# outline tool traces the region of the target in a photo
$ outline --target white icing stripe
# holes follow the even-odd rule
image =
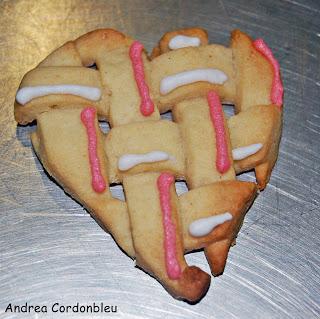
[[[129,169],[139,164],[144,163],[148,163],[161,161],[168,160],[170,157],[168,153],[160,151],[154,151],[144,154],[127,154],[123,155],[119,158],[118,165],[118,169],[122,171],[124,171]]]
[[[91,100],[95,101],[99,100],[101,96],[101,92],[100,88],[80,85],[64,84],[62,85],[50,85],[36,86],[24,87],[20,89],[17,93],[16,98],[17,102],[23,105],[35,98],[45,96],[51,94],[70,94],[75,95]]]
[[[160,87],[160,94],[166,94],[178,87],[184,85],[200,81],[204,81],[209,82],[213,84],[223,84],[228,78],[226,74],[220,70],[211,68],[205,69],[193,69],[195,70],[181,72],[173,75],[168,76],[161,80]]]
[[[170,40],[168,45],[170,49],[174,50],[177,49],[192,46],[192,47],[196,47],[200,46],[201,42],[199,38],[198,37],[194,37],[181,35],[177,35]]]
[[[232,219],[234,217],[228,212],[225,213],[205,218],[202,218],[197,220],[193,222],[189,225],[189,232],[192,236],[197,237],[199,237],[207,235],[216,227],[221,224]]]
[[[247,157],[256,153],[262,148],[263,144],[259,143],[255,144],[252,144],[244,147],[240,147],[232,150],[233,159],[236,160],[241,160]]]

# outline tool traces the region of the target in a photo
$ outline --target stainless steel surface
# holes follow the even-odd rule
[[[34,1],[0,1],[0,57],[1,61],[0,84],[1,127],[0,152],[0,254],[0,318],[78,318],[80,314],[68,315],[50,313],[46,315],[2,313],[8,304],[51,305],[56,302],[66,305],[97,302],[118,306],[118,313],[109,317],[118,318],[320,318],[320,255],[319,251],[320,151],[320,68],[319,60],[320,38],[320,4],[319,0],[203,1],[66,1],[59,0]],[[209,292],[199,304],[191,305],[173,299],[156,281],[134,266],[133,262],[119,250],[109,235],[105,233],[83,209],[63,192],[44,172],[30,147],[29,134],[36,126],[16,127],[13,117],[13,105],[16,89],[24,73],[33,67],[56,47],[90,30],[103,27],[111,27],[129,34],[143,42],[149,50],[166,30],[198,25],[208,29],[211,42],[227,44],[231,29],[239,28],[255,37],[263,37],[273,50],[281,65],[285,89],[284,126],[279,158],[268,187],[259,196],[248,214],[238,238],[236,247],[232,248],[224,275],[213,280]],[[187,260],[209,271],[203,252],[187,255]],[[101,318],[107,316],[85,314],[81,318]],[[114,195],[121,196],[120,188],[112,190]],[[243,177],[251,179],[251,174]]]

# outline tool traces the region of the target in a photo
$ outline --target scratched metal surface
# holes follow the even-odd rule
[[[320,86],[319,50],[320,46],[320,2],[297,0],[275,1],[230,1],[64,1],[60,0],[28,1],[0,1],[0,108],[1,131],[0,146],[0,255],[0,318],[37,318],[33,315],[2,313],[9,303],[17,304],[52,305],[55,301],[65,304],[100,302],[118,306],[118,313],[111,316],[118,318],[320,318],[319,224],[320,120],[319,92]],[[284,127],[279,157],[269,185],[258,197],[247,216],[235,247],[231,250],[224,276],[214,279],[206,297],[199,304],[191,305],[175,300],[153,279],[135,267],[133,262],[120,251],[110,237],[89,216],[84,209],[67,196],[56,184],[47,177],[31,149],[29,134],[35,127],[16,127],[13,117],[13,105],[16,89],[24,73],[32,68],[56,47],[90,30],[103,27],[112,27],[136,37],[150,50],[164,31],[197,25],[208,29],[211,42],[227,44],[232,28],[240,28],[255,37],[262,36],[272,48],[281,65],[285,89]],[[186,256],[188,261],[208,271],[208,267],[202,252]],[[113,195],[121,197],[121,189],[114,188]],[[46,318],[58,318],[66,316],[48,314]],[[84,315],[83,317],[99,318],[99,315]],[[253,179],[248,173],[244,179]],[[184,190],[179,184],[178,191]],[[68,318],[78,317],[69,314]]]

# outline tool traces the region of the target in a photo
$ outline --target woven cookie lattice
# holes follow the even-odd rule
[[[209,46],[206,31],[195,28],[167,33],[153,51],[152,58],[148,58],[141,44],[112,29],[96,30],[62,46],[51,54],[33,70],[26,74],[17,93],[15,108],[15,118],[21,125],[37,119],[37,131],[32,134],[32,143],[39,158],[46,169],[66,191],[89,210],[107,229],[126,253],[136,259],[137,264],[159,280],[173,296],[195,302],[204,295],[210,283],[210,276],[196,266],[188,266],[184,258],[184,252],[204,248],[213,275],[223,273],[229,249],[239,230],[246,212],[256,196],[257,188],[255,183],[236,181],[236,174],[255,169],[258,188],[263,189],[268,181],[277,157],[281,128],[282,89],[278,63],[262,39],[254,41],[239,30],[233,31],[229,48],[213,44]],[[122,182],[125,192],[126,202],[112,198],[108,185]],[[234,102],[236,114],[226,120],[220,101]],[[176,180],[185,180],[190,190],[178,197],[173,186]],[[110,122],[111,130],[105,135],[99,128],[98,119]],[[160,114],[172,110],[173,122],[161,119]]]

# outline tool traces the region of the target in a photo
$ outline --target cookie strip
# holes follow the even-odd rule
[[[87,65],[96,64],[100,73],[102,85],[108,90],[110,105],[108,117],[108,121],[112,127],[132,122],[137,122],[147,120],[156,120],[160,118],[158,110],[155,108],[153,113],[148,116],[144,116],[140,111],[140,107],[141,97],[135,80],[135,76],[130,57],[130,47],[135,43],[132,39],[112,29],[104,29],[94,31],[83,36],[76,40],[76,46],[84,64]],[[141,52],[141,56],[142,62],[140,66],[140,73],[143,72],[145,77],[145,84],[148,85],[149,81],[149,62],[144,52]]]
[[[108,160],[108,172],[110,182],[121,182],[124,175],[128,175],[151,171],[167,171],[173,173],[178,178],[183,178],[185,171],[185,160],[179,126],[171,121],[160,120],[162,121],[147,121],[129,124],[113,128],[111,130],[107,136],[105,144],[105,148]],[[124,156],[131,154],[139,154],[139,159],[146,154],[156,151],[165,152],[169,156],[165,161],[163,156],[161,161],[142,162],[124,171],[119,169],[119,160]]]
[[[164,53],[174,49],[190,46],[194,46],[207,45],[208,43],[208,35],[205,29],[199,28],[184,28],[186,29],[181,29],[165,33],[159,42],[158,46],[153,49],[151,56],[152,59]]]
[[[133,242],[136,253],[136,261],[138,265],[157,278],[174,297],[195,301],[202,297],[209,285],[211,278],[197,267],[189,267],[186,263],[184,257],[184,249],[180,229],[180,222],[178,208],[178,198],[174,189],[174,179],[171,174],[163,173],[145,173],[136,175],[125,176],[123,183],[129,211]]]
[[[200,187],[183,194],[179,197],[181,218],[183,226],[184,248],[188,251],[196,249],[204,248],[211,270],[214,275],[221,274],[224,268],[230,246],[236,237],[241,225],[247,210],[253,201],[257,193],[257,188],[255,184],[250,182],[234,181],[223,181]],[[208,234],[202,233],[198,236],[199,233],[194,234],[190,233],[190,227],[201,220],[216,222],[217,218],[223,223],[213,228]],[[221,219],[222,215],[225,218]]]
[[[251,145],[262,144],[261,148],[255,152],[251,152],[252,154],[248,154],[247,149],[245,154],[250,155],[243,158],[234,159],[234,167],[237,174],[251,169],[255,169],[257,182],[260,189],[264,188],[269,180],[272,169],[277,159],[282,123],[282,116],[279,107],[274,105],[261,105],[259,106],[254,106],[228,119],[228,124],[231,142],[233,150],[246,148]]]
[[[15,106],[15,117],[18,122],[22,124],[33,121],[37,115],[53,108],[66,108],[81,107],[89,104],[95,106],[100,114],[106,116],[108,107],[108,98],[102,88],[98,71],[82,67],[72,66],[73,67],[55,66],[39,67],[29,72],[24,76],[17,94]]]
[[[225,138],[223,138],[224,149],[221,151],[218,141],[216,137],[215,128],[210,117],[210,111],[207,99],[202,98],[187,100],[176,105],[173,110],[174,119],[178,123],[181,130],[183,144],[187,163],[186,168],[186,180],[188,185],[191,189],[218,181],[235,179],[235,173],[232,164],[232,157],[228,129],[223,117],[223,113],[220,113],[221,120],[217,129],[219,130],[223,120],[223,126],[225,129]],[[222,163],[222,166],[216,164],[217,161]],[[218,167],[223,168],[220,173]],[[219,154],[223,154],[221,159]]]
[[[158,110],[155,106],[152,113],[147,116],[141,113],[140,107],[142,100],[136,81],[135,74],[130,57],[130,46],[114,50],[108,54],[108,58],[103,60],[100,67],[103,74],[103,78],[108,88],[110,88],[110,107],[109,120],[112,127],[123,125],[129,123],[161,119]],[[149,85],[149,70],[150,64],[144,51],[142,51],[141,54],[142,63],[140,65],[140,71],[144,73],[144,87]],[[148,95],[148,101],[153,97]],[[142,94],[144,96],[143,91]]]
[[[43,85],[49,86],[54,85],[58,85],[69,84],[78,85],[101,88],[100,76],[98,71],[90,68],[78,67],[74,66],[70,67],[51,66],[49,67],[43,67],[34,69],[28,72],[24,77],[21,83],[20,88],[27,87],[31,87]]]
[[[255,105],[268,105],[272,104],[270,91],[272,91],[274,72],[273,67],[267,59],[255,48],[253,40],[247,35],[239,30],[234,30],[231,35],[231,46],[233,54],[233,59],[236,72],[236,94],[234,102],[237,112],[243,111]]]
[[[208,45],[199,47],[189,47],[164,53],[151,61],[151,90],[155,101],[162,113],[168,110],[175,104],[188,98],[193,98],[203,96],[210,90],[215,90],[219,95],[223,101],[234,101],[236,89],[235,86],[235,78],[232,57],[232,50],[228,48],[218,45]],[[168,77],[185,72],[189,72],[198,69],[216,69],[226,74],[227,80],[223,76],[223,81],[219,81],[220,84],[207,82],[205,78],[198,78],[196,82],[180,86],[165,95],[161,94],[161,82]]]
[[[80,56],[73,41],[69,41],[54,51],[41,62],[39,64],[36,68],[42,67],[63,66],[69,67],[72,66],[83,66],[83,64]]]
[[[37,119],[38,124],[36,132],[32,134],[32,143],[37,154],[48,173],[63,187],[66,192],[88,209],[91,214],[112,234],[117,242],[130,256],[134,256],[134,252],[132,244],[127,211],[125,203],[112,198],[108,186],[102,192],[96,192],[91,185],[92,180],[90,162],[88,151],[88,140],[86,128],[81,121],[81,109],[66,109],[62,110],[54,110],[40,114]],[[101,174],[106,184],[108,184],[108,179],[106,169],[106,157],[103,148],[103,135],[98,126],[97,115],[94,118],[94,125],[96,133],[97,153],[101,166],[100,165]]]
[[[126,47],[130,46],[133,41],[134,40],[120,32],[113,29],[98,29],[91,32],[85,34],[76,39],[74,42],[76,49],[81,58],[82,65],[87,66],[95,64],[101,72],[103,70],[101,69],[104,60],[108,59],[109,53],[117,49]],[[102,72],[102,78],[104,76]]]

